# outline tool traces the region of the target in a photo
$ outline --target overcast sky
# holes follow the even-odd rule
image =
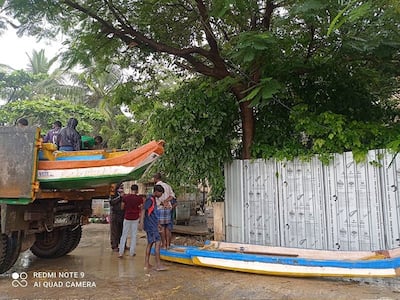
[[[39,51],[44,48],[46,57],[50,59],[58,53],[62,46],[60,42],[51,41],[51,42],[43,40],[39,42],[33,37],[25,37],[19,38],[13,29],[8,29],[7,31],[0,35],[0,64],[4,64],[9,66],[15,69],[26,69],[27,65],[29,64],[29,60],[27,54],[31,55],[33,50]]]

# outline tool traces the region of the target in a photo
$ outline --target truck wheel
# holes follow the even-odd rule
[[[14,232],[10,235],[0,234],[0,274],[5,272],[9,270],[14,264],[18,258],[20,253],[21,245],[21,239],[20,232]]]
[[[80,241],[82,233],[82,229],[80,225],[73,230],[72,229],[74,228],[66,228],[65,231],[64,240],[62,244],[64,246],[58,250],[55,257],[60,257],[65,255],[73,251],[78,245]]]
[[[82,233],[82,226],[80,225],[74,230],[69,231],[69,238],[70,246],[66,254],[71,252],[78,246],[81,239]]]
[[[37,234],[35,243],[33,245],[30,249],[35,256],[42,258],[56,258],[61,256],[65,254],[65,248],[69,245],[66,243],[68,235],[65,228],[61,229],[55,229],[50,232],[44,232]]]

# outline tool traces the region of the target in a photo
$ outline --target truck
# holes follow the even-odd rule
[[[30,249],[33,254],[41,258],[57,258],[68,254],[78,246],[82,235],[82,226],[87,224],[92,211],[92,199],[107,199],[113,194],[114,184],[107,184],[98,186],[76,189],[71,188],[61,189],[43,189],[37,177],[39,154],[42,144],[42,140],[40,136],[40,128],[30,127],[23,128],[13,127],[0,127],[0,159],[1,163],[0,172],[0,274],[6,272],[15,264],[21,252]]]

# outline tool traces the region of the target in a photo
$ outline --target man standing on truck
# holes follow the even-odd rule
[[[19,118],[16,122],[16,124],[15,124],[17,127],[24,128],[28,126],[28,124],[29,124],[27,119],[25,118]]]
[[[122,234],[123,225],[124,217],[124,211],[121,205],[122,203],[122,197],[124,193],[123,183],[121,183],[116,186],[115,193],[114,197],[110,199],[110,237],[111,247],[114,252],[118,252],[120,239]]]
[[[81,148],[81,135],[77,132],[76,127],[78,123],[78,120],[74,118],[70,118],[68,121],[67,126],[61,129],[61,130],[57,137],[57,143],[59,147],[59,150],[64,151],[79,151]]]
[[[61,122],[57,120],[52,125],[52,129],[48,131],[48,132],[43,139],[43,142],[46,143],[52,143],[57,145],[57,138],[62,128],[62,124]]]

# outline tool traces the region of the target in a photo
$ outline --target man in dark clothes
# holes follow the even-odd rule
[[[52,126],[52,129],[48,131],[48,132],[43,139],[43,142],[46,143],[50,143],[57,144],[58,135],[60,132],[62,128],[62,123],[59,121],[55,121]]]
[[[76,131],[76,127],[78,123],[78,121],[74,118],[70,118],[68,121],[67,126],[61,129],[60,133],[57,137],[57,143],[59,147],[59,150],[64,151],[79,151],[81,148],[81,138],[80,134]]]
[[[110,200],[110,237],[111,247],[114,252],[118,252],[118,247],[122,233],[124,217],[124,211],[121,206],[122,202],[122,197],[124,193],[122,182],[121,184],[117,185],[116,190],[115,196]]]

